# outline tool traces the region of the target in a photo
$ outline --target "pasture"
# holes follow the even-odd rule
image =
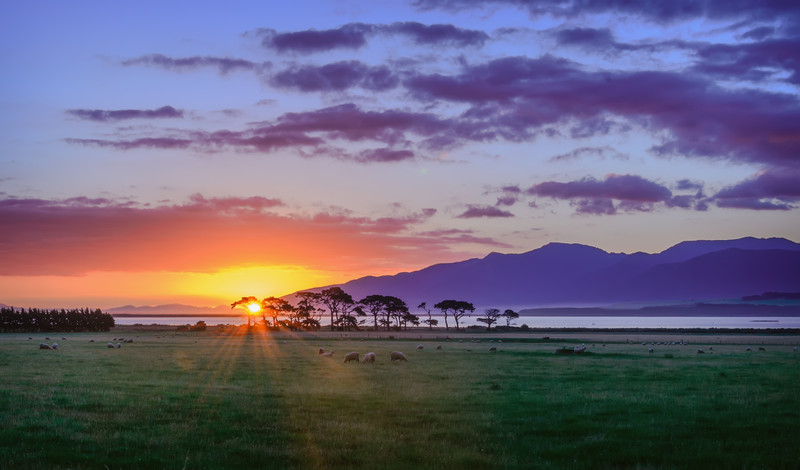
[[[451,335],[452,341],[430,337],[388,338],[329,335],[260,333],[243,336],[210,331],[185,333],[115,330],[109,333],[49,334],[60,345],[57,351],[37,349],[45,334],[0,334],[0,468],[31,469],[155,469],[284,468],[313,469],[415,469],[780,468],[800,468],[800,353],[792,351],[798,337],[735,337],[651,335],[606,335],[549,333],[548,341],[535,334],[516,338],[480,334],[481,343],[472,342],[473,335]],[[342,363],[348,351],[376,352],[375,364]],[[555,356],[554,349],[586,343],[587,354]],[[404,351],[409,362],[389,362],[390,351]],[[134,340],[111,350],[106,344],[116,336]],[[651,345],[651,342],[688,340],[689,345]],[[335,351],[332,358],[318,357],[318,348]]]

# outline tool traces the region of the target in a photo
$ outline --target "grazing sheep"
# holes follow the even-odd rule
[[[58,343],[53,343],[52,348],[54,350],[58,350]]]
[[[574,353],[579,354],[583,353],[586,351],[586,347],[585,344],[580,345],[582,346],[575,346],[574,349]]]
[[[424,348],[422,344],[418,344],[416,347],[417,350],[422,350]]]
[[[747,347],[746,350],[747,351],[749,352],[752,351],[751,347]]]
[[[45,340],[49,341],[51,339],[49,337],[45,337]]]
[[[697,354],[703,354],[706,352],[702,349],[698,349],[697,352]]]
[[[90,339],[89,342],[92,343],[94,342],[94,339]]]
[[[655,350],[651,347],[649,347],[648,350],[649,353],[653,353],[654,351]]]
[[[441,345],[437,345],[436,349],[439,350],[443,349],[442,348],[442,347]],[[795,349],[796,351],[796,348]]]
[[[66,337],[62,337],[62,340],[66,340],[67,338]]]
[[[334,351],[330,351],[328,352],[323,352],[318,355],[321,357],[332,357],[334,353]]]
[[[125,340],[122,342],[127,343],[133,343],[133,339],[129,339],[131,338]]]
[[[376,354],[373,352],[369,352],[364,355],[364,356],[362,360],[362,363],[375,363],[376,358]]]
[[[498,349],[494,346],[493,346],[488,349],[491,352],[496,352],[497,350]]]
[[[356,352],[350,352],[345,355],[343,362],[347,363],[352,361],[359,362],[359,354]]]
[[[49,344],[45,343],[40,343],[39,348],[40,349],[44,349],[48,350],[52,349]]]
[[[797,352],[798,351],[798,347],[796,346],[794,346],[793,349],[794,352]]]
[[[407,358],[404,353],[403,353],[399,351],[392,351],[390,354],[390,358],[391,362],[393,362],[397,360],[402,361],[407,361]]]
[[[323,348],[319,348],[318,351],[318,355],[323,355],[325,353],[325,349]]]
[[[117,349],[121,348],[121,343],[119,342],[117,342],[115,346]]]
[[[761,351],[765,351],[767,350],[763,347],[759,347],[758,350]]]
[[[116,348],[115,347],[115,346],[112,342],[108,342],[110,343],[107,343],[107,347],[110,349]]]

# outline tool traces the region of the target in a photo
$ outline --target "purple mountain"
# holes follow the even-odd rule
[[[734,240],[682,242],[658,254],[635,253],[631,254],[611,253],[586,245],[551,243],[538,249],[519,254],[492,253],[483,258],[430,266],[421,270],[389,276],[361,278],[338,285],[357,300],[372,294],[393,295],[405,300],[412,308],[424,301],[430,305],[445,299],[465,300],[482,307],[515,308],[551,305],[598,305],[621,302],[648,302],[739,297],[767,292],[800,292],[800,244],[781,238],[759,239],[750,237]],[[317,292],[323,288],[308,289]]]

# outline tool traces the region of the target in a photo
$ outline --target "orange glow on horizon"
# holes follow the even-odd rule
[[[261,306],[257,303],[252,303],[247,306],[247,308],[252,316],[256,314],[261,310]]]

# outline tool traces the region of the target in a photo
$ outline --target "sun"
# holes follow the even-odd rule
[[[261,308],[260,304],[256,303],[250,303],[250,304],[246,306],[250,313],[254,314],[260,312]]]

